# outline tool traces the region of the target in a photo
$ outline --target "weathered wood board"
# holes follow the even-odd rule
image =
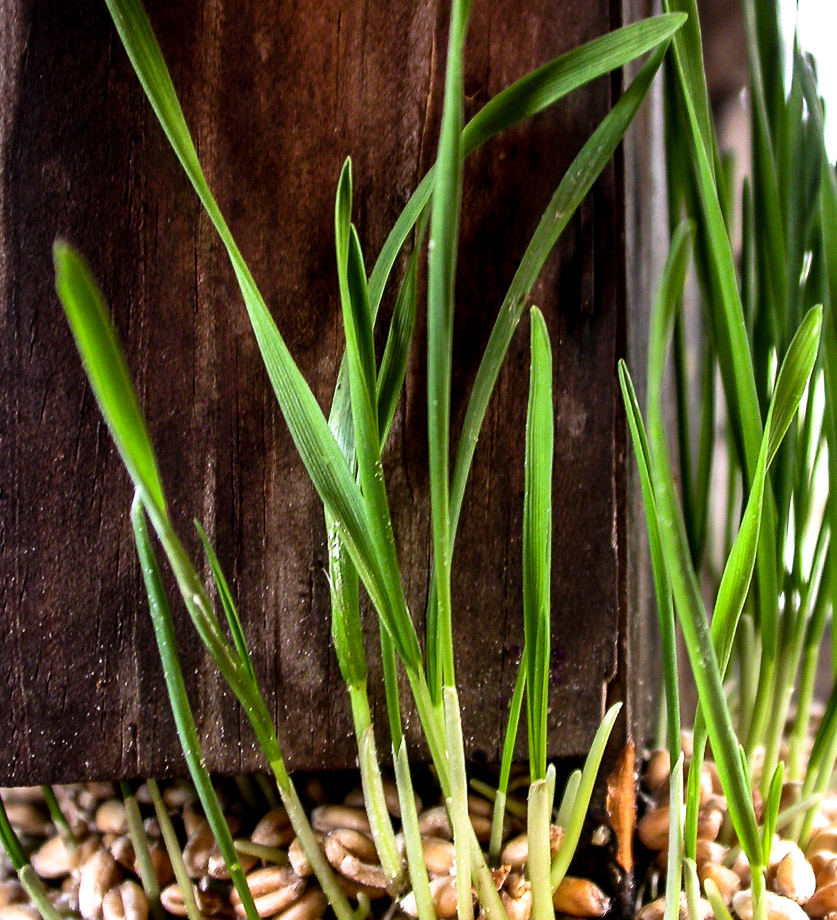
[[[158,665],[127,519],[131,489],[86,384],[52,285],[50,247],[56,235],[69,239],[88,256],[108,298],[148,417],[177,526],[193,549],[192,517],[202,520],[234,585],[262,686],[276,713],[279,736],[292,768],[345,767],[356,761],[347,702],[330,644],[323,517],[269,388],[229,264],[142,95],[101,0],[44,3],[10,0],[0,6],[0,303],[0,601],[3,625],[0,664],[0,782],[19,783],[184,772]],[[344,156],[354,157],[357,222],[370,265],[392,223],[435,156],[446,34],[446,2],[383,3],[181,0],[148,5],[209,180],[284,336],[322,405],[328,406],[342,347],[331,232],[334,188]],[[552,754],[575,757],[585,751],[613,689],[627,687],[625,455],[614,366],[625,348],[625,177],[619,159],[607,170],[567,231],[533,295],[546,316],[555,348],[556,414]],[[521,642],[522,447],[528,372],[528,334],[525,322],[516,336],[477,450],[456,550],[455,628],[466,741],[471,758],[496,760]],[[601,80],[474,154],[467,166],[456,327],[454,417],[457,426],[490,326],[530,233],[564,171],[611,103],[619,78]],[[610,0],[476,0],[470,29],[466,78],[469,114],[530,68],[621,23],[622,10]],[[423,320],[420,316],[413,358],[385,463],[410,607],[422,632],[429,560]],[[208,663],[183,611],[175,604],[184,665],[211,769],[223,772],[256,770],[262,765],[246,720]],[[372,669],[377,714],[384,723],[377,671]]]

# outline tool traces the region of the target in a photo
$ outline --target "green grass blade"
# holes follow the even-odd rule
[[[712,115],[703,64],[703,54],[700,24],[696,0],[666,0],[664,6],[667,12],[685,14],[687,18],[683,26],[674,37],[675,52],[684,90],[693,101],[696,128],[699,132],[700,140],[708,155],[710,168],[714,178],[714,171],[717,155]]]
[[[651,56],[628,88],[583,147],[560,182],[529,243],[498,313],[476,376],[465,414],[456,453],[450,495],[451,506],[450,515],[451,541],[455,536],[471,465],[485,414],[501,368],[530,293],[549,254],[580,204],[610,159],[646,95],[663,59],[667,45],[661,45]],[[433,653],[434,642],[428,637],[427,670],[431,690],[437,693],[441,683],[438,664]],[[432,585],[427,610],[428,636],[438,635],[435,585]]]
[[[530,775],[533,782],[545,779],[547,755],[547,724],[550,652],[551,606],[550,592],[552,552],[552,476],[554,445],[553,440],[552,357],[547,328],[542,313],[535,306],[530,310],[531,336],[530,380],[526,425],[523,528],[523,604],[525,643],[524,650],[527,661],[527,721],[529,740]]]
[[[462,138],[462,154],[466,157],[496,135],[545,109],[576,89],[595,79],[621,67],[670,39],[686,20],[682,14],[664,14],[619,29],[591,41],[549,62],[508,87],[491,100],[465,127]],[[435,167],[429,171],[413,194],[385,242],[369,280],[370,301],[375,314],[397,256],[432,195],[435,178]]]
[[[671,338],[674,311],[672,305],[660,292],[655,306],[649,350],[648,395],[648,437],[652,478],[664,558],[672,588],[677,615],[681,625],[701,705],[706,715],[714,754],[727,797],[730,814],[735,828],[753,865],[758,866],[761,859],[761,846],[748,782],[738,758],[736,737],[732,725],[700,590],[693,567],[683,520],[672,475],[667,446],[667,428],[662,412],[660,397],[665,361]]]
[[[769,410],[755,475],[741,524],[731,552],[725,566],[716,601],[711,631],[722,673],[726,668],[731,653],[736,628],[748,591],[757,555],[768,469],[795,414],[812,372],[818,351],[822,316],[822,308],[813,308],[807,315],[793,340],[780,370]]]
[[[195,519],[194,523],[203,547],[218,594],[226,616],[232,639],[241,660],[254,685],[257,683],[252,661],[243,628],[228,582],[215,552],[200,522]]]
[[[676,759],[681,747],[681,731],[675,617],[670,584],[665,565],[655,499],[650,470],[650,457],[645,430],[635,391],[624,361],[620,360],[618,370],[620,383],[639,473],[647,526],[660,632],[666,712],[667,742],[671,760]]]
[[[582,775],[574,801],[572,812],[564,828],[565,833],[562,844],[552,863],[551,876],[553,893],[564,878],[577,848],[603,754],[617,717],[622,707],[622,703],[616,703],[606,713],[593,739],[582,771]]]
[[[463,55],[470,3],[453,1],[445,78],[444,100],[431,213],[428,252],[427,369],[428,456],[434,572],[438,611],[438,646],[435,652],[440,662],[443,683],[453,686],[454,680],[451,598],[451,572],[450,475],[450,415],[452,346],[456,267],[462,188],[462,134],[464,99]]]
[[[256,920],[258,915],[219,800],[206,767],[181,668],[170,610],[152,545],[145,516],[140,499],[135,497],[131,512],[131,519],[155,636],[177,731],[191,777],[216,841],[247,914],[248,920]]]
[[[236,276],[268,375],[297,449],[320,497],[333,515],[340,534],[377,608],[396,637],[408,635],[412,625],[400,603],[400,579],[389,558],[379,559],[375,544],[369,534],[362,497],[352,474],[314,396],[289,353],[207,184],[157,41],[140,0],[108,0],[108,7],[130,60],[170,142],[227,251]],[[407,646],[399,646],[399,654],[414,667],[421,661],[417,640]]]
[[[575,769],[568,777],[560,804],[555,817],[555,823],[562,828],[567,826],[572,816],[574,806],[578,793],[583,774],[582,769]]]
[[[489,852],[490,858],[496,863],[499,859],[502,843],[508,787],[518,731],[526,680],[526,662],[524,654],[519,665],[510,706],[503,746],[498,786],[493,810]]]
[[[146,783],[151,794],[157,820],[182,899],[185,916],[190,920],[202,920],[202,915],[197,905],[195,897],[195,889],[186,869],[176,832],[156,780],[149,778]]]
[[[415,324],[417,305],[417,267],[420,248],[416,246],[413,251],[406,274],[397,298],[378,375],[377,388],[377,411],[379,422],[381,450],[385,445],[404,383]]]
[[[127,364],[120,348],[101,293],[87,265],[78,253],[63,241],[57,241],[53,248],[57,292],[65,311],[89,380],[118,449],[133,480],[143,492],[145,498],[157,508],[160,514],[166,515],[164,496],[156,461],[142,413],[137,401]]]
[[[763,864],[768,866],[780,806],[784,773],[784,764],[780,761],[776,766],[769,784],[767,797],[764,802],[763,829],[762,837],[763,843]]]
[[[409,875],[418,915],[418,920],[432,920],[436,918],[421,838],[406,745],[402,738],[397,748],[393,748],[394,766],[396,784],[402,816],[402,824]]]

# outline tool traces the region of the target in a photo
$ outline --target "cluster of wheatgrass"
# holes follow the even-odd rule
[[[533,918],[547,920],[554,915],[553,898],[575,852],[598,766],[619,705],[607,712],[583,769],[572,776],[559,809],[555,808],[555,770],[547,760],[553,414],[551,349],[546,324],[537,308],[531,308],[531,379],[527,419],[524,518],[524,648],[510,713],[488,854],[475,837],[468,810],[468,781],[455,676],[451,600],[455,536],[471,462],[489,399],[535,280],[555,243],[619,143],[644,98],[684,15],[667,14],[620,29],[542,66],[492,99],[467,125],[463,123],[463,54],[470,3],[456,0],[452,4],[443,111],[437,162],[412,195],[368,276],[358,232],[352,224],[352,174],[348,160],[339,178],[335,211],[336,256],[346,349],[329,417],[325,416],[290,354],[205,179],[160,49],[140,0],[107,0],[118,33],[157,117],[228,254],[276,397],[300,456],[323,503],[327,526],[334,648],[350,695],[366,811],[378,858],[394,896],[410,891],[420,920],[435,918],[401,720],[397,676],[403,669],[446,804],[454,839],[457,912],[462,920],[473,920],[472,888],[488,920],[506,920],[491,864],[499,861],[513,747],[525,697],[529,745],[528,873]],[[143,416],[104,301],[84,261],[67,243],[58,242],[54,251],[57,287],[95,396],[135,487],[132,522],[168,692],[189,771],[247,920],[258,916],[235,846],[205,765],[179,661],[171,614],[157,561],[154,535],[174,576],[185,608],[212,658],[251,722],[302,850],[338,920],[351,920],[356,915],[322,850],[285,765],[270,710],[261,694],[234,598],[206,535],[198,528],[228,632],[223,627],[204,582],[176,532]],[[468,402],[463,429],[452,461],[450,441],[451,363],[457,243],[464,158],[499,132],[539,112],[574,89],[647,53],[651,56],[570,166],[544,211],[500,308]],[[405,600],[381,457],[404,381],[416,313],[419,254],[428,231],[427,355],[429,472],[434,564],[424,651]],[[386,805],[367,692],[367,668],[359,608],[361,582],[376,612],[403,839],[403,857]],[[397,257],[412,236],[412,255],[400,285],[381,360],[374,354],[373,333],[381,300]],[[0,831],[19,875],[47,920],[57,919],[0,808]],[[549,848],[556,813],[565,825],[563,842],[556,855]]]
[[[719,157],[703,72],[700,33],[693,15],[673,40],[673,53],[667,61],[666,109],[671,249],[653,312],[649,349],[646,430],[626,367],[619,372],[640,474],[649,534],[664,660],[665,727],[671,767],[665,917],[677,918],[683,885],[690,917],[699,916],[698,862],[702,764],[709,743],[729,815],[721,837],[744,850],[751,887],[747,909],[760,920],[768,915],[767,881],[776,830],[805,850],[837,756],[837,691],[832,693],[819,725],[812,723],[812,701],[821,643],[837,591],[830,540],[837,503],[829,491],[837,461],[837,349],[833,305],[837,290],[837,184],[823,144],[822,109],[811,64],[794,45],[787,90],[783,81],[779,3],[744,0],[749,49],[753,171],[744,183],[740,206],[743,243],[737,263],[733,243],[735,192],[733,164]],[[679,623],[698,697],[687,780],[681,743],[676,636]],[[680,493],[669,454],[664,416],[664,372],[673,340]],[[722,533],[712,534],[711,503],[725,491],[710,487],[718,417],[723,419],[722,450],[729,463]],[[694,297],[700,301],[705,342],[687,342],[681,307],[690,260],[694,266]],[[729,905],[709,878],[703,888],[717,918],[729,918]],[[690,401],[689,362],[701,368],[701,407],[696,414]],[[693,2],[665,5],[694,14]],[[721,548],[719,566],[706,547]],[[795,717],[787,722],[795,691]],[[703,598],[713,598],[710,617]]]

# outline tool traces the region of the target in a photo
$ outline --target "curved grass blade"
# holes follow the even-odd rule
[[[541,311],[535,306],[530,310],[531,336],[530,382],[526,423],[523,528],[523,601],[525,642],[524,651],[527,663],[527,720],[529,743],[530,774],[533,782],[545,779],[547,755],[547,724],[550,644],[550,600],[552,533],[552,497],[553,441],[552,357],[547,328]]]
[[[560,182],[529,243],[498,313],[476,376],[465,414],[456,453],[450,493],[451,540],[455,539],[459,516],[476,445],[488,405],[501,368],[529,295],[548,256],[578,207],[615,151],[648,91],[662,61],[668,44],[658,47],[583,147]],[[427,670],[431,691],[437,695],[441,684],[440,666],[433,653],[434,643],[428,639]],[[428,603],[427,617],[429,637],[436,634],[436,600],[434,579]]]
[[[183,677],[170,610],[150,538],[141,499],[135,496],[131,511],[131,520],[156,640],[179,740],[194,784],[214,836],[249,920],[257,920],[258,914],[225,818],[222,806],[216,794],[206,766]]]
[[[526,680],[526,664],[525,653],[519,665],[509,711],[502,752],[501,765],[492,818],[489,854],[492,861],[496,862],[499,858],[501,850],[509,781],[518,731]]]
[[[86,373],[121,456],[133,480],[144,493],[144,497],[164,517],[167,513],[156,461],[143,416],[136,397],[128,368],[120,348],[101,293],[86,263],[66,242],[56,241],[53,251],[57,291],[82,358]]]
[[[140,0],[108,0],[108,7],[132,64],[170,142],[229,255],[269,378],[297,449],[320,497],[335,519],[335,524],[376,606],[395,639],[399,653],[408,665],[417,667],[422,659],[418,642],[401,645],[399,639],[410,632],[412,625],[403,603],[399,573],[391,567],[391,558],[379,558],[376,544],[370,535],[360,490],[315,398],[292,358],[276,326],[206,182],[167,69],[146,13]]]
[[[618,373],[637,462],[645,510],[660,630],[667,713],[667,731],[670,762],[676,761],[681,749],[679,688],[675,618],[670,583],[666,569],[651,475],[651,463],[647,437],[633,385],[624,363],[620,362]],[[658,297],[660,302],[668,304],[672,310],[682,297],[694,234],[694,225],[684,220],[673,235]],[[649,390],[648,401],[659,399],[659,394]]]
[[[257,683],[252,661],[241,621],[228,583],[216,554],[200,522],[195,519],[194,523],[203,547],[220,600],[226,616],[232,639],[241,660],[254,685]]]
[[[443,110],[431,211],[428,256],[427,364],[428,456],[433,554],[438,609],[438,644],[436,653],[440,661],[443,682],[451,687],[455,684],[451,614],[451,533],[449,492],[450,418],[452,347],[456,268],[462,189],[462,128],[464,116],[464,88],[463,57],[470,3],[453,1],[448,45]]]
[[[648,363],[649,420],[648,440],[652,479],[664,558],[675,602],[675,609],[682,628],[701,706],[706,714],[713,750],[727,797],[730,814],[737,833],[753,866],[761,864],[761,846],[748,781],[738,758],[737,741],[732,725],[700,590],[693,567],[684,524],[672,475],[667,446],[667,429],[662,413],[660,396],[664,369],[673,327],[674,305],[659,293],[653,314]]]
[[[565,833],[562,844],[552,863],[551,872],[553,894],[565,876],[578,844],[598,771],[605,749],[617,717],[622,707],[622,702],[613,705],[606,713],[594,737],[587,755],[570,817],[564,828]]]
[[[508,87],[491,100],[465,127],[462,138],[462,154],[466,157],[496,135],[545,109],[576,89],[595,79],[623,66],[669,40],[685,21],[685,15],[678,13],[659,16],[626,26],[591,41],[549,62]],[[377,260],[369,280],[371,308],[375,314],[397,256],[432,195],[435,176],[435,166],[426,175],[412,196],[390,233]]]
[[[396,302],[378,375],[377,394],[381,451],[386,443],[405,378],[415,324],[417,301],[417,267],[420,248],[418,244],[414,249]]]

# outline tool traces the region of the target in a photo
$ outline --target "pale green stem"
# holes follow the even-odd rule
[[[401,887],[404,865],[397,846],[395,835],[387,808],[381,774],[378,760],[366,685],[349,686],[351,707],[358,747],[358,757],[366,810],[374,843],[389,886],[396,894]]]
[[[402,831],[404,838],[408,869],[419,920],[436,920],[432,894],[430,889],[412,783],[407,755],[406,742],[402,739],[397,751],[393,751],[396,782],[402,817]]]
[[[234,846],[237,852],[257,858],[276,865],[288,865],[288,857],[287,852],[278,848],[254,843],[245,839],[234,840]]]
[[[552,803],[546,779],[538,779],[531,783],[529,791],[527,827],[528,837],[528,873],[532,894],[532,920],[554,920],[555,913],[552,901],[552,888],[550,876],[551,864],[549,831]]]
[[[39,878],[30,864],[26,863],[18,872],[18,877],[24,889],[44,920],[64,920],[50,900]]]
[[[471,865],[469,839],[471,826],[468,808],[467,784],[458,695],[454,686],[443,686],[443,699],[448,757],[450,766],[450,793],[447,801],[454,833],[454,840],[456,867],[457,913],[459,920],[473,920],[473,910],[471,892]]]
[[[41,789],[52,820],[61,837],[68,852],[74,852],[76,847],[76,840],[68,821],[61,810],[52,786],[48,785],[42,785]]]
[[[121,782],[120,786],[125,807],[129,834],[135,855],[138,873],[149,904],[150,911],[155,920],[166,920],[160,900],[160,888],[158,878],[154,868],[149,848],[148,841],[138,803],[129,786],[126,782]]]
[[[193,885],[184,864],[179,842],[158,786],[155,779],[147,779],[147,785],[151,795],[158,822],[182,899],[184,909],[189,920],[204,920],[195,900]]]

